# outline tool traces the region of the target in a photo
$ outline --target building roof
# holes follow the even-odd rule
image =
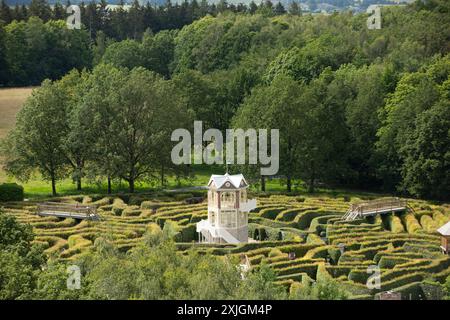
[[[243,175],[242,174],[230,175],[227,173],[224,175],[212,175],[208,183],[209,187],[213,181],[216,188],[219,189],[223,187],[227,187],[225,183],[230,182],[231,185],[227,188],[233,187],[236,188],[240,188],[247,187],[248,185]]]
[[[448,222],[448,223],[438,229],[437,232],[444,236],[450,236],[450,222]]]

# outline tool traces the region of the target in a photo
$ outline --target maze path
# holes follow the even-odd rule
[[[418,200],[409,200],[413,213],[380,217],[374,217],[359,221],[343,222],[340,218],[347,210],[350,202],[366,199],[344,196],[293,197],[281,195],[275,195],[258,199],[258,208],[249,215],[249,234],[260,242],[236,245],[196,245],[195,223],[207,216],[207,203],[189,205],[179,201],[162,202],[154,199],[129,205],[119,198],[105,198],[94,201],[88,197],[71,198],[64,200],[72,203],[76,200],[85,204],[97,204],[102,221],[77,221],[73,219],[60,219],[53,217],[40,217],[34,214],[35,209],[32,203],[20,203],[8,204],[4,211],[15,216],[21,222],[31,224],[36,234],[35,241],[44,245],[48,254],[62,260],[75,260],[93,248],[96,239],[108,235],[121,250],[129,250],[143,241],[145,232],[150,225],[157,224],[162,228],[167,221],[175,222],[179,233],[176,237],[177,247],[182,251],[193,247],[197,250],[219,255],[229,254],[239,256],[244,253],[248,256],[253,268],[257,268],[262,260],[271,265],[277,273],[277,281],[287,287],[302,281],[315,280],[324,276],[333,277],[356,298],[363,299],[373,298],[375,292],[387,290],[408,290],[430,277],[442,282],[450,273],[450,258],[439,253],[439,237],[435,232],[437,227],[450,220],[450,204],[437,205]],[[367,268],[374,265],[380,266],[382,289],[368,289],[365,284],[368,277]],[[289,259],[289,253],[295,253],[295,259]],[[339,245],[344,244],[344,253],[340,251]]]

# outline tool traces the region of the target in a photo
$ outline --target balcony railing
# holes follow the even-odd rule
[[[257,204],[257,203],[256,199],[250,199],[246,202],[241,202],[240,205],[240,210],[248,212],[256,208]]]

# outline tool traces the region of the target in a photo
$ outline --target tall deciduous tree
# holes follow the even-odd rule
[[[66,164],[64,154],[63,141],[68,132],[68,127],[66,119],[66,111],[61,102],[65,99],[64,93],[56,84],[46,79],[40,88],[34,90],[31,97],[27,100],[17,116],[17,121],[15,129],[11,132],[7,141],[5,150],[7,154],[6,166],[6,170],[20,179],[27,180],[37,170],[41,173],[43,178],[51,181],[53,195],[56,195],[56,182],[64,176],[65,172],[64,168]]]
[[[394,93],[387,98],[386,106],[380,110],[380,118],[382,121],[382,125],[378,131],[377,151],[380,158],[379,173],[383,179],[387,188],[392,190],[400,186],[402,178],[402,169],[405,159],[408,155],[410,150],[411,138],[414,134],[417,124],[416,120],[424,112],[428,110],[434,105],[447,99],[446,92],[448,89],[446,84],[450,73],[450,69],[449,56],[437,60],[426,69],[418,72],[405,74],[399,82]]]

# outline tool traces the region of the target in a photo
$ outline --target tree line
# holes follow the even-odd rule
[[[73,71],[58,81],[45,81],[27,102],[18,117],[16,129],[7,141],[7,170],[26,179],[28,171],[38,168],[47,179],[56,181],[70,173],[76,182],[83,177],[127,180],[133,192],[135,182],[141,180],[164,181],[166,174],[184,175],[188,168],[170,167],[170,130],[175,127],[191,128],[193,119],[204,121],[205,128],[280,128],[280,175],[289,192],[302,180],[312,192],[319,182],[332,186],[356,187],[437,199],[447,199],[450,187],[449,134],[449,38],[444,31],[450,26],[449,3],[444,1],[434,0],[403,7],[383,8],[383,29],[367,30],[366,16],[347,13],[313,16],[248,14],[227,12],[214,16],[208,15],[178,30],[164,30],[157,33],[145,32],[141,38],[116,41],[100,34],[92,48],[93,70]],[[253,165],[238,169],[259,183],[264,191],[265,179]],[[58,121],[45,120],[59,116]],[[81,154],[87,150],[92,154]]]
[[[253,1],[247,6],[242,4],[236,5],[230,4],[223,0],[216,4],[210,4],[205,0],[199,1],[195,0],[172,4],[169,0],[164,5],[154,6],[149,4],[141,5],[135,0],[129,9],[125,11],[123,1],[114,9],[107,8],[107,2],[103,0],[99,2],[92,1],[87,4],[83,2],[79,3],[82,26],[82,30],[67,30],[65,23],[67,16],[66,7],[71,4],[69,0],[65,6],[58,2],[54,6],[50,6],[46,0],[32,0],[29,6],[21,5],[10,8],[3,0],[0,4],[0,86],[12,86],[37,85],[43,80],[47,78],[54,80],[61,77],[73,68],[79,69],[92,67],[98,60],[94,54],[104,46],[114,41],[129,39],[141,40],[145,33],[156,33],[162,30],[178,30],[196,20],[207,15],[215,16],[220,13],[229,12],[255,14],[263,14],[267,16],[281,15],[287,12],[294,15],[300,15],[301,11],[297,2],[292,2],[287,11],[280,2],[274,4],[268,0],[257,5]]]

